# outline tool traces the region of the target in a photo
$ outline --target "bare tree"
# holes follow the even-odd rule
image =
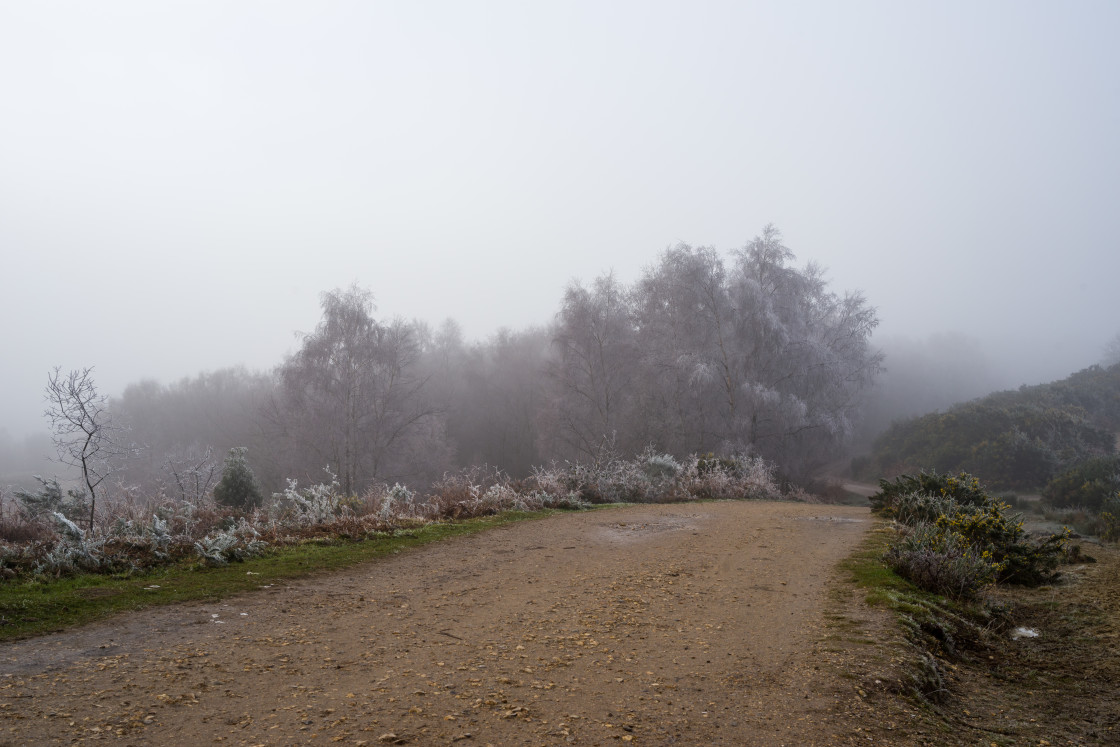
[[[568,287],[557,320],[557,328],[553,343],[558,355],[548,370],[554,386],[549,415],[560,442],[560,448],[576,458],[594,458],[604,442],[613,442],[624,428],[632,394],[632,374],[638,358],[631,294],[612,274],[597,278],[590,291],[575,282]]]
[[[51,422],[52,439],[61,462],[81,470],[84,483],[89,492],[89,527],[93,529],[97,489],[112,472],[111,460],[131,452],[133,448],[123,444],[122,430],[113,425],[106,398],[98,393],[92,377],[92,368],[71,371],[64,377],[59,366],[48,375],[48,383],[45,390],[48,407],[45,413]]]
[[[219,464],[213,456],[213,449],[209,446],[203,447],[194,446],[186,448],[176,449],[165,456],[164,469],[170,476],[180,500],[198,506],[214,486],[221,473]]]

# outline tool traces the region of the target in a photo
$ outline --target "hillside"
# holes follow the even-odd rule
[[[1036,489],[1070,466],[1093,457],[1115,453],[1115,433],[1120,430],[1120,363],[1107,368],[1093,366],[1056,382],[999,392],[938,412],[895,423],[875,439],[870,455],[853,460],[853,471],[857,476],[871,479],[928,469],[946,472],[966,471],[982,477],[989,486],[999,489]]]

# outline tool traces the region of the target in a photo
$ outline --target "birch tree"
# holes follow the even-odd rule
[[[733,425],[734,434],[752,450],[760,452],[800,473],[809,466],[815,448],[824,462],[831,447],[851,436],[853,416],[862,403],[860,397],[880,370],[882,356],[871,348],[869,338],[878,323],[876,313],[859,293],[835,294],[829,290],[822,269],[811,263],[802,269],[791,265],[795,255],[782,243],[780,232],[771,225],[736,254],[737,264],[730,280],[730,297],[735,310],[735,338],[738,399]]]
[[[757,453],[778,463],[789,474],[800,475],[833,456],[836,447],[849,439],[862,395],[878,372],[882,358],[868,343],[878,317],[859,293],[838,294],[830,290],[822,269],[812,263],[799,268],[777,229],[770,226],[726,261],[713,248],[679,245],[666,250],[631,290],[607,275],[589,290],[575,284],[568,288],[558,317],[549,427],[578,458],[592,457],[605,439],[632,453],[651,444],[677,455],[709,451]]]
[[[554,387],[551,416],[562,450],[582,458],[593,458],[603,446],[617,438],[632,395],[632,373],[638,359],[630,294],[612,274],[597,278],[590,290],[575,282],[567,289],[557,320],[556,334],[553,341],[557,356],[549,371]]]
[[[412,326],[400,320],[382,324],[373,318],[373,294],[356,286],[344,291],[338,289],[322,294],[323,316],[315,331],[303,337],[301,348],[279,368],[279,420],[298,451],[311,457],[318,463],[306,466],[312,475],[327,465],[336,470],[343,491],[351,495],[371,479],[390,477],[397,452],[419,430],[438,435],[430,422],[436,413],[423,396],[426,379],[417,368],[421,346]]]

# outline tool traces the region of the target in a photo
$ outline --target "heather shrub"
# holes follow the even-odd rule
[[[885,556],[886,562],[898,573],[923,589],[954,598],[971,598],[976,596],[982,587],[995,581],[999,571],[999,565],[987,551],[979,551],[960,534],[945,531],[938,526],[925,522],[920,522],[904,530],[902,537],[891,545]]]

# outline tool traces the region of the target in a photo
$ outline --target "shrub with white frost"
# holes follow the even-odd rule
[[[205,561],[214,565],[225,565],[232,561],[238,561],[261,554],[269,545],[260,539],[258,530],[242,516],[235,525],[226,530],[220,530],[207,535],[194,544],[199,556]]]

